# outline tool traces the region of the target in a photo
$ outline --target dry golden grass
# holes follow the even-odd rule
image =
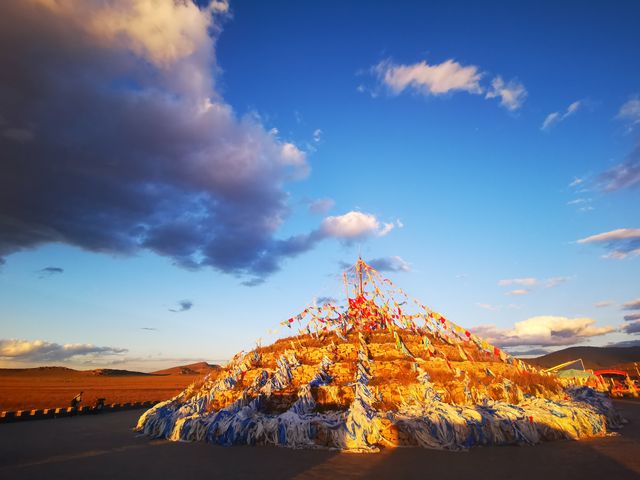
[[[133,376],[54,375],[31,375],[27,376],[9,375],[0,375],[0,411],[11,410],[24,410],[63,407],[69,406],[71,399],[83,390],[82,405],[93,405],[98,398],[105,398],[106,404],[165,400],[171,398],[183,390],[190,384],[200,378],[198,375],[177,375],[157,376],[153,375]]]

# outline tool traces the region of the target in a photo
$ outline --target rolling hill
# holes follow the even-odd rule
[[[618,368],[631,371],[634,371],[633,362],[640,362],[640,346],[628,347],[600,347],[581,346],[577,347],[570,347],[541,356],[536,358],[526,359],[527,362],[545,368],[549,368],[562,363],[581,358],[586,368],[591,369]]]
[[[192,364],[181,366],[174,367],[153,372],[151,374],[158,375],[201,375],[209,373],[213,371],[217,371],[221,368],[219,365],[215,365],[209,364],[205,362],[198,362]]]

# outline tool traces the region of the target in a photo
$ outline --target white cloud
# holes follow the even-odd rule
[[[533,286],[539,282],[536,278],[528,277],[526,278],[521,278],[505,279],[499,280],[498,285],[501,286],[509,286],[514,285],[529,286]]]
[[[530,290],[528,289],[516,289],[515,290],[511,290],[511,291],[506,293],[506,295],[515,296],[519,296],[526,295],[530,293]]]
[[[553,125],[559,123],[563,121],[567,118],[575,113],[582,105],[582,101],[579,100],[574,102],[569,105],[564,113],[554,112],[550,113],[545,119],[541,127],[541,130],[547,130]]]
[[[308,175],[310,168],[306,160],[306,154],[300,150],[297,146],[291,143],[283,143],[281,146],[281,154],[279,157],[283,165],[287,166],[294,167],[293,173],[296,178],[302,178]]]
[[[577,241],[578,244],[598,244],[603,246],[610,251],[603,257],[621,260],[628,257],[640,255],[640,229],[628,229],[618,229],[590,236]]]
[[[595,327],[595,320],[587,317],[570,318],[561,316],[537,316],[517,323],[511,328],[504,329],[491,325],[484,325],[473,329],[476,334],[490,342],[502,347],[512,346],[535,345],[547,346],[558,345],[571,345],[592,337],[600,336],[614,331],[614,327]]]
[[[92,344],[66,344],[62,345],[41,340],[2,339],[0,342],[0,360],[5,360],[23,362],[65,361],[75,357],[84,356],[95,357],[102,356],[119,355],[127,352],[126,349],[107,347],[98,347]]]
[[[475,65],[463,66],[454,60],[450,59],[439,64],[431,65],[424,61],[408,65],[396,65],[388,61],[381,62],[373,68],[379,79],[396,95],[409,88],[425,95],[440,95],[454,91],[465,91],[469,93],[478,94],[482,93],[482,89],[478,83],[482,76]]]
[[[510,111],[514,111],[520,108],[525,100],[528,94],[523,84],[515,80],[510,80],[508,84],[505,84],[501,76],[496,76],[492,82],[492,88],[486,94],[485,98],[495,98],[500,97],[500,104]]]
[[[77,2],[73,0],[36,0],[58,17],[64,17],[73,27],[82,29],[95,38],[100,40],[106,48],[115,48],[129,50],[156,66],[165,69],[196,54],[210,50],[210,40],[208,29],[217,27],[211,23],[210,16],[204,14],[194,3],[184,2],[178,6],[173,2],[157,2],[146,0],[123,2],[101,2],[98,6],[92,2]],[[228,2],[211,2],[209,10],[218,13],[228,12]],[[184,74],[197,74],[197,71],[188,71]]]
[[[320,142],[322,137],[323,131],[320,129],[315,129],[313,133],[313,139],[316,143]]]
[[[322,221],[320,229],[323,235],[345,240],[353,240],[365,238],[371,236],[382,236],[388,234],[393,228],[393,224],[387,223],[382,224],[374,215],[356,211],[352,211],[340,216],[329,216]]]

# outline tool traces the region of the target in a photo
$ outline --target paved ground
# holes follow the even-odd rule
[[[549,443],[533,447],[508,447],[476,448],[464,453],[434,451],[414,448],[403,448],[370,455],[341,454],[336,452],[295,450],[271,447],[219,447],[206,444],[192,444],[150,440],[135,435],[130,429],[141,412],[133,411],[100,415],[0,425],[0,478],[4,480],[15,479],[48,479],[55,478],[91,480],[96,479],[192,478],[253,479],[274,478],[278,479],[375,478],[387,479],[426,478],[437,480],[452,478],[471,480],[490,478],[494,480],[511,479],[525,480],[578,479],[640,479],[640,402],[621,400],[617,405],[630,422],[618,436],[578,442],[568,441]]]

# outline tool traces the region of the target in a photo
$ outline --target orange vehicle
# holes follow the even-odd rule
[[[609,386],[610,395],[615,397],[630,396],[638,397],[638,389],[636,383],[631,379],[626,371],[613,369],[594,370],[594,374],[601,378],[604,384]]]

